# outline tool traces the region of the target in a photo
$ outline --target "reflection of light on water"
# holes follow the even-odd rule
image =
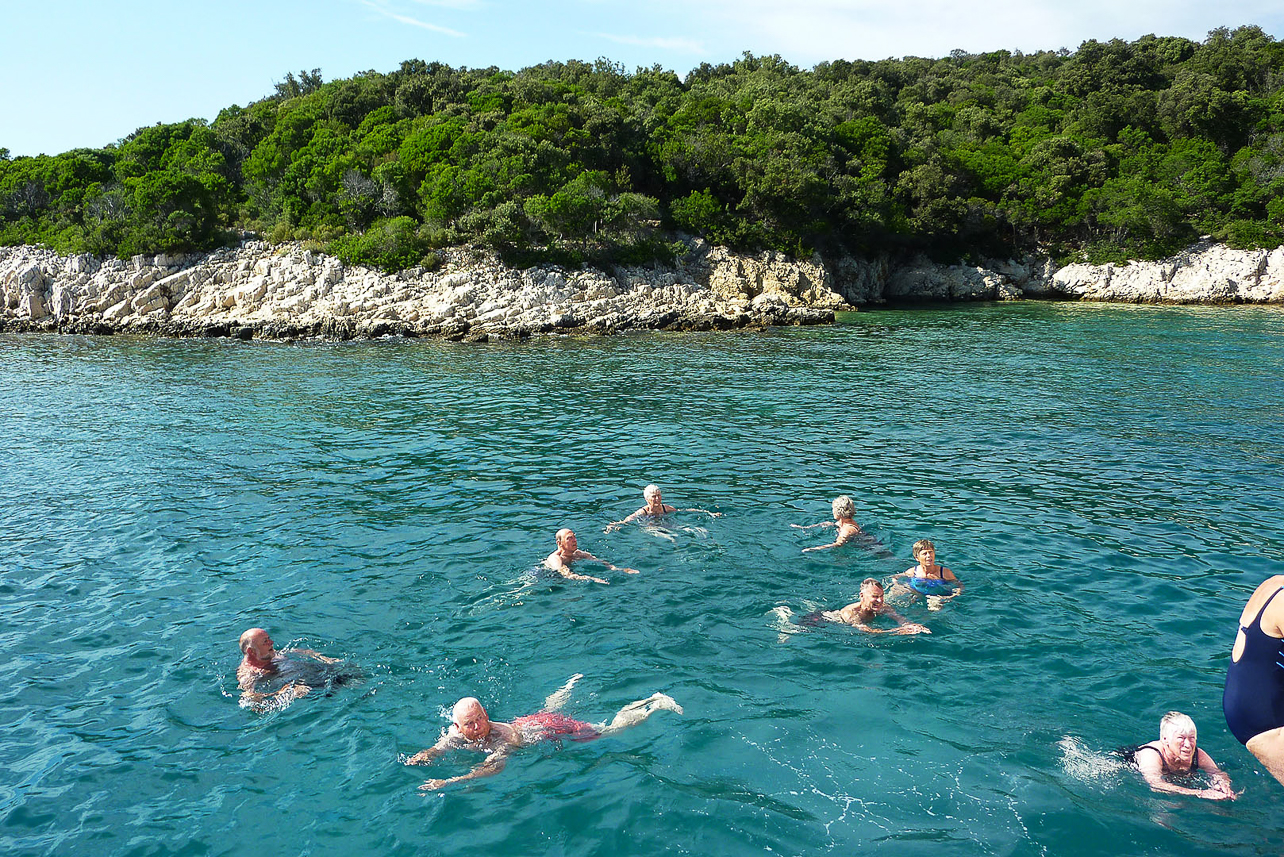
[[[837,812],[836,816],[821,822],[828,836],[833,836],[831,829],[834,825],[846,821],[850,814],[872,824],[887,832],[891,831],[888,819],[875,816],[862,798],[846,793],[830,766],[831,760],[839,757],[848,758],[848,754],[832,742],[822,739],[812,742],[810,751],[801,764],[791,762],[788,755],[778,754],[773,746],[759,743],[746,736],[741,736],[744,742],[759,752],[778,767],[792,771],[799,778],[800,786],[787,792],[792,798],[810,794],[831,803]],[[823,773],[823,778],[816,776]]]
[[[1065,736],[1057,743],[1062,755],[1062,767],[1069,776],[1084,782],[1114,782],[1117,774],[1129,767],[1120,756],[1112,753],[1105,753],[1091,749],[1078,738],[1071,736]]]

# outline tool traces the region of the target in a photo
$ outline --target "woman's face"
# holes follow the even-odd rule
[[[1191,762],[1196,750],[1196,730],[1188,727],[1175,727],[1165,736],[1161,738],[1161,743],[1165,745],[1170,754],[1180,759],[1187,765]]]

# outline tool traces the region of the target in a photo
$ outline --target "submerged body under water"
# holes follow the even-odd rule
[[[1270,308],[1192,309],[1026,304],[858,313],[829,328],[538,341],[497,347],[410,341],[305,345],[0,335],[0,407],[9,443],[0,534],[4,549],[0,763],[0,850],[7,854],[245,854],[284,840],[290,853],[651,855],[656,853],[1125,854],[1253,855],[1279,852],[1284,791],[1226,731],[1219,700],[1237,615],[1257,582],[1284,569],[1284,311]],[[474,695],[502,722],[531,713],[571,674],[583,673],[564,714],[599,723],[625,704],[663,690],[685,708],[587,744],[541,745],[516,752],[500,775],[425,795],[421,781],[464,773],[481,757],[458,752],[425,769],[400,763],[437,739],[457,698]],[[914,564],[909,547],[927,537],[967,589],[935,612],[921,598],[894,607],[932,634],[878,637],[836,624],[781,634],[780,607],[798,616],[854,602],[864,577],[886,580]],[[359,666],[365,679],[260,715],[236,705],[237,636],[249,626]],[[1153,794],[1109,749],[1154,739],[1169,708],[1192,715],[1204,748],[1246,793],[1232,804]],[[576,565],[608,586],[534,574],[561,526],[574,528],[581,548],[639,575]],[[803,555],[829,532],[791,529],[825,519],[835,495],[851,494],[869,542]],[[660,484],[666,502],[724,514],[680,513],[602,533],[638,506],[646,483]]]

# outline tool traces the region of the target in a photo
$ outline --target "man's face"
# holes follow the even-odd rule
[[[249,640],[248,651],[253,654],[254,658],[260,661],[268,661],[272,660],[275,654],[274,644],[270,636],[265,632],[254,636]]]
[[[479,703],[474,702],[458,706],[453,713],[453,723],[460,734],[469,741],[480,741],[485,739],[490,731],[490,723],[487,713]]]
[[[575,552],[578,548],[576,536],[573,532],[567,531],[559,541],[559,545],[565,553],[570,553]]]
[[[861,589],[861,604],[866,608],[877,612],[882,610],[884,605],[884,591],[881,586],[869,585]]]

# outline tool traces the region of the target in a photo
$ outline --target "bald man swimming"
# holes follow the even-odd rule
[[[337,659],[327,657],[309,649],[290,649],[277,651],[267,631],[258,627],[248,629],[240,636],[239,646],[244,656],[237,670],[238,685],[242,692],[242,705],[261,711],[267,709],[275,699],[281,708],[314,689],[305,680],[292,678],[298,670],[289,669],[301,656],[322,664],[338,664]],[[256,690],[260,682],[268,682],[276,678],[284,682],[280,687],[269,692]]]
[[[639,573],[634,568],[618,567],[587,552],[579,549],[575,534],[570,528],[561,528],[555,535],[557,549],[546,558],[544,566],[568,579],[589,581],[607,585],[607,580],[577,573],[571,569],[571,563],[578,560],[588,560],[605,565],[608,569],[633,574]]]
[[[680,714],[684,711],[671,697],[658,692],[647,698],[625,705],[609,723],[591,724],[565,716],[558,711],[569,698],[571,690],[582,675],[576,674],[548,698],[539,712],[514,719],[511,723],[492,721],[480,701],[472,697],[461,698],[453,708],[451,725],[433,746],[417,753],[405,761],[407,765],[428,764],[446,752],[463,749],[487,754],[485,759],[466,774],[446,779],[431,779],[420,786],[420,790],[434,790],[452,784],[497,774],[505,768],[507,756],[514,750],[545,740],[560,740],[587,741],[621,731],[644,721],[657,710],[668,710]]]

